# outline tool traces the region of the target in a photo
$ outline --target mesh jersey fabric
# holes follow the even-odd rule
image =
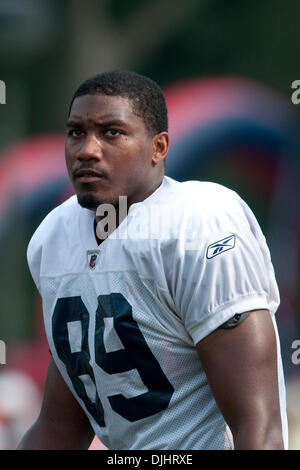
[[[277,339],[279,388],[284,442],[287,447],[287,435],[285,391],[278,334],[274,315],[279,303],[279,294],[266,241],[252,212],[235,192],[214,183],[194,181],[182,183],[165,176],[161,186],[144,201],[130,206],[127,219],[98,247],[94,234],[94,212],[81,208],[74,196],[50,213],[33,235],[28,248],[28,262],[34,280],[42,296],[45,328],[53,359],[70,389],[88,416],[95,432],[109,449],[232,449],[233,445],[231,433],[212,395],[195,347],[198,342],[237,313],[259,309],[268,309],[272,317]],[[95,255],[96,262],[92,269],[88,262],[91,252]]]

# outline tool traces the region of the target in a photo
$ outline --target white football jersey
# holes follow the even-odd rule
[[[161,186],[145,200],[130,207],[128,215],[114,232],[98,246],[94,233],[95,213],[80,206],[75,195],[52,211],[43,221],[31,239],[28,249],[28,262],[34,280],[42,296],[45,327],[52,356],[66,383],[86,413],[96,434],[109,449],[171,449],[180,450],[233,448],[232,435],[213,397],[195,347],[198,342],[236,314],[258,309],[270,309],[277,335],[274,315],[279,303],[279,296],[269,252],[264,237],[252,212],[236,193],[218,184],[195,181],[180,183],[165,176]],[[284,443],[287,448],[287,432],[285,390],[278,336],[278,372]]]

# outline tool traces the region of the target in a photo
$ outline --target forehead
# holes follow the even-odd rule
[[[75,98],[72,105],[69,118],[73,120],[79,120],[94,121],[115,119],[129,123],[138,124],[143,123],[142,119],[134,112],[132,101],[124,97],[118,96],[110,96],[98,94],[89,94],[81,96]]]

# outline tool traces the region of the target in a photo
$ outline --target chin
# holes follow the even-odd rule
[[[77,194],[78,203],[84,208],[96,211],[97,208],[101,203],[98,199],[97,200],[93,194]]]

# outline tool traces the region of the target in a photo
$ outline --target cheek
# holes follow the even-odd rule
[[[120,168],[120,175],[122,179],[122,174],[126,179],[134,182],[135,180],[140,178],[149,172],[151,165],[151,156],[150,158],[144,153],[143,153],[141,148],[141,152],[137,152],[136,154],[129,154],[127,158],[122,161],[122,168]]]
[[[138,170],[143,172],[148,170],[151,166],[152,160],[152,148],[150,145],[146,145],[141,143],[142,144],[137,144],[128,146],[127,153],[127,161],[131,168],[134,174]]]
[[[148,161],[141,158],[137,159],[131,165],[126,168],[124,173],[123,180],[127,189],[135,189],[141,187],[143,187],[146,182],[149,178],[150,169],[151,163],[148,163]]]
[[[67,169],[70,174],[71,170],[73,162],[72,153],[68,144],[66,144],[65,147],[65,160]]]

